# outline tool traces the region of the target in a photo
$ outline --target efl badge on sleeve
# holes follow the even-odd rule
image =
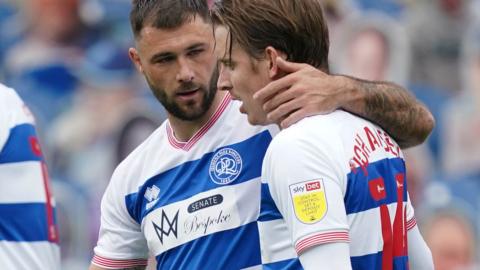
[[[297,218],[302,222],[306,224],[312,224],[317,222],[321,220],[325,215],[327,211],[327,205],[324,185],[323,180],[320,179],[316,180],[312,180],[294,184],[290,186],[290,192],[293,203],[294,211]]]

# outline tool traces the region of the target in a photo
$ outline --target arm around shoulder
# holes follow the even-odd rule
[[[343,99],[340,103],[340,107],[352,113],[356,114],[377,124],[393,137],[402,148],[406,148],[418,145],[424,142],[435,126],[435,121],[433,116],[426,106],[419,101],[404,88],[396,84],[388,82],[368,81],[346,76],[336,76],[342,89],[343,94],[338,97]]]
[[[393,137],[402,148],[414,146],[423,142],[431,132],[435,123],[434,118],[426,106],[417,100],[405,89],[393,83],[374,81],[368,81],[342,75],[331,75],[309,65],[285,61],[279,58],[278,67],[289,75],[272,82],[255,93],[254,98],[263,103],[269,119],[273,122],[281,122],[281,127],[285,128],[308,116],[319,114],[327,114],[337,109],[342,109],[360,116],[377,124]]]

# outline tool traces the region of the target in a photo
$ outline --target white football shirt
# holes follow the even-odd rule
[[[260,180],[262,161],[273,134],[279,131],[276,127],[263,127],[249,125],[245,115],[239,113],[240,104],[231,100],[227,94],[210,120],[187,142],[180,142],[176,140],[167,121],[117,167],[102,200],[101,228],[98,242],[92,263],[105,268],[125,268],[146,264],[146,259],[150,256],[154,256],[157,262],[157,269],[260,269],[264,266],[270,269],[281,269],[269,267],[276,261],[264,260],[259,233],[258,222],[260,212],[264,211]],[[299,262],[294,255],[289,258],[291,263]],[[290,263],[284,260],[280,263]]]
[[[0,85],[0,189],[2,193],[0,197],[0,260],[2,269],[30,270],[43,269],[60,269],[60,259],[58,241],[58,234],[56,224],[54,202],[50,189],[48,174],[36,134],[33,117],[28,109],[13,89]]]
[[[414,212],[408,197],[403,155],[397,144],[379,127],[363,119],[343,111],[336,111],[331,114],[309,117],[282,131],[274,138],[268,149],[263,163],[262,182],[266,194],[270,193],[279,212],[276,219],[272,218],[269,223],[260,228],[264,238],[271,242],[265,248],[272,254],[289,253],[287,239],[280,245],[279,238],[288,239],[298,254],[317,245],[342,242],[349,243],[352,269],[408,269],[407,230],[415,226]]]

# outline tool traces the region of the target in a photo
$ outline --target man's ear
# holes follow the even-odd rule
[[[143,73],[143,69],[142,65],[137,49],[132,47],[133,48],[129,48],[128,52],[131,60],[134,64],[136,68],[139,72]]]
[[[277,79],[283,76],[284,74],[282,70],[278,67],[277,58],[280,57],[286,59],[286,54],[282,52],[277,50],[273,47],[272,46],[268,46],[265,50],[266,57],[269,64],[269,77],[273,80]]]

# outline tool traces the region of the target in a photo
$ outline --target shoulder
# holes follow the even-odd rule
[[[20,108],[23,106],[23,102],[18,95],[15,90],[6,86],[2,84],[0,84],[0,105],[1,103],[0,109],[3,112],[11,112],[11,110],[16,108]]]
[[[266,131],[273,137],[279,133],[279,129],[278,126],[273,124],[265,126],[255,125],[250,124],[248,120],[248,116],[246,114],[240,113],[241,102],[233,99],[230,103],[226,113],[222,116],[221,129],[227,131],[232,131],[236,135],[240,135],[241,132],[246,136],[250,136],[251,134],[255,134]]]
[[[327,145],[341,142],[341,139],[339,135],[345,120],[349,117],[349,114],[342,111],[336,111],[327,115],[320,115],[308,117],[302,120],[288,128],[281,131],[273,140],[270,147],[274,151],[288,152],[306,148],[306,149],[310,149],[314,148],[317,149]]]
[[[281,131],[272,141],[269,147],[265,159],[267,165],[271,162],[278,164],[282,163],[286,165],[296,163],[300,160],[304,163],[309,163],[306,161],[317,161],[321,160],[326,164],[335,164],[343,168],[346,164],[345,160],[349,158],[349,150],[355,141],[355,134],[360,128],[368,122],[356,116],[346,112],[338,110],[327,115],[319,115],[306,118],[288,128]]]
[[[13,89],[0,84],[0,149],[2,148],[9,136],[11,129],[18,125],[25,124],[34,124],[34,117],[18,95]]]
[[[315,167],[315,162],[330,163],[340,155],[335,152],[339,150],[331,147],[334,145],[341,148],[339,138],[332,129],[332,122],[329,118],[322,115],[309,117],[302,120],[286,129],[282,130],[276,137],[274,137],[267,150],[264,160],[264,169],[266,174],[274,172],[270,170],[283,171],[286,175],[293,167],[302,170],[306,168]]]
[[[0,115],[2,115],[4,119],[8,116],[8,119],[14,124],[29,123],[34,124],[34,118],[32,114],[28,108],[20,97],[15,90],[4,85],[0,83]]]
[[[133,188],[135,190],[140,183],[148,177],[148,173],[145,168],[151,167],[150,163],[154,162],[150,157],[153,152],[162,151],[162,146],[163,136],[165,136],[165,123],[159,127],[146,139],[129,154],[116,168],[110,181],[123,186],[129,189]]]
[[[342,122],[349,117],[340,111],[325,115],[321,115],[309,117],[302,120],[288,128],[281,131],[273,140],[268,149],[263,163],[262,172],[262,181],[269,183],[273,186],[277,186],[281,183],[290,185],[305,180],[316,179],[320,177],[325,177],[334,180],[344,186],[344,172],[347,168],[348,162],[345,153],[345,141],[341,134],[343,126]]]

